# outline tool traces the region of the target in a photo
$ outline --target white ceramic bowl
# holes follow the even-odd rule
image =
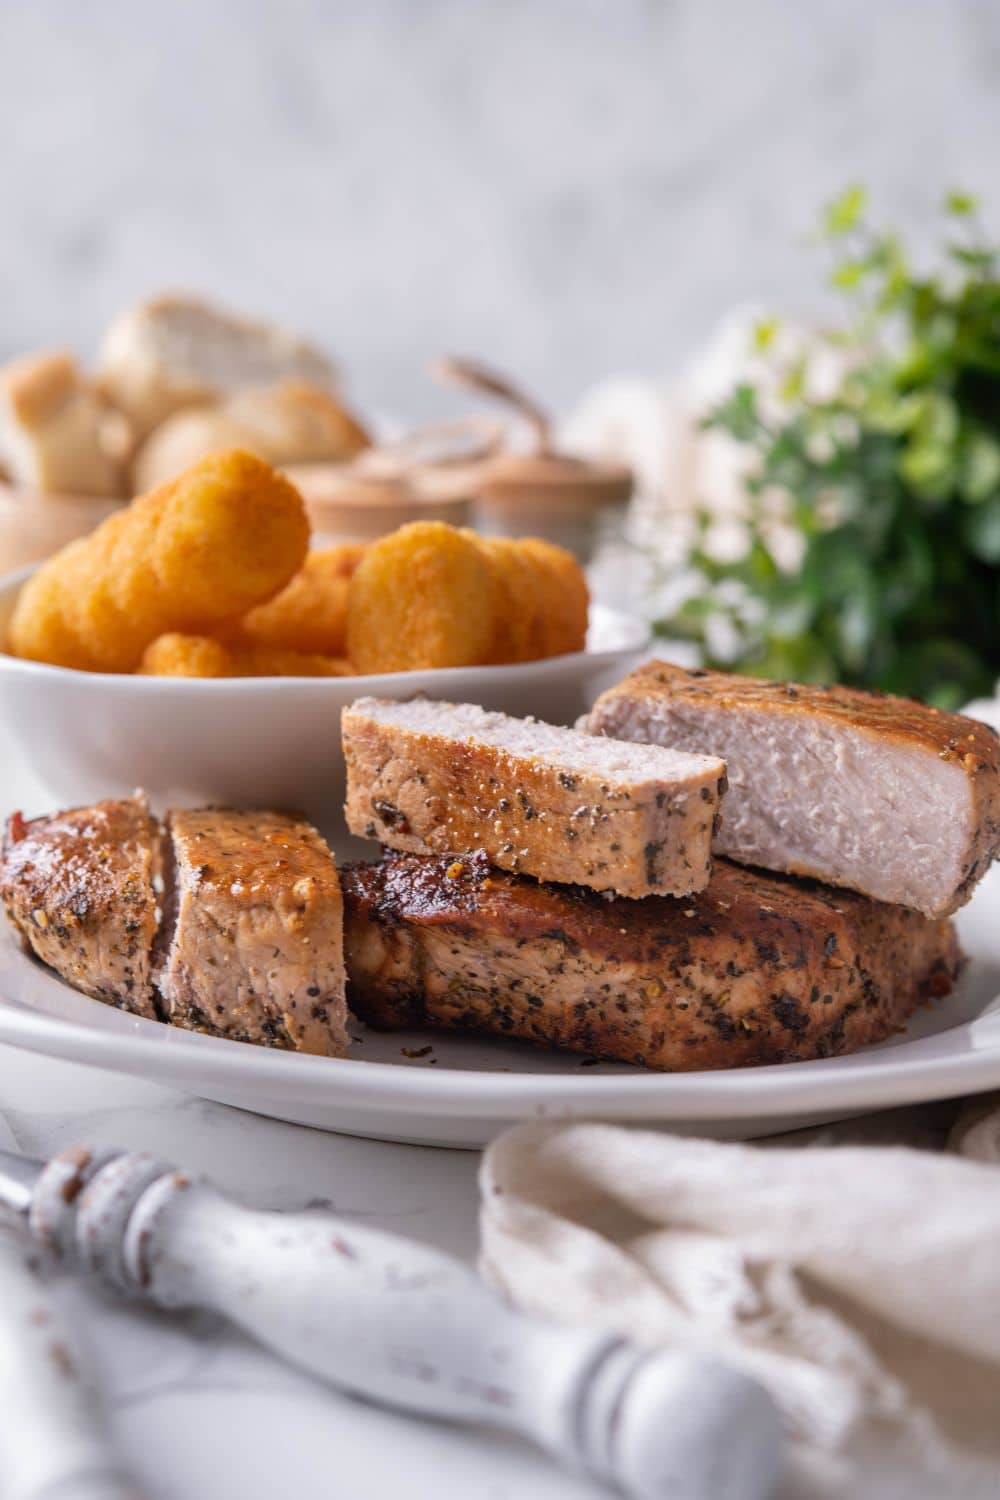
[[[282,678],[198,680],[95,674],[25,662],[0,653],[0,721],[16,755],[24,757],[54,806],[75,805],[144,788],[158,808],[171,800],[302,809],[327,835],[341,839],[344,774],[339,718],[343,707],[364,694],[403,699],[419,693],[569,724],[608,686],[619,679],[641,655],[649,634],[642,622],[616,611],[594,606],[587,652],[522,665],[452,669],[333,679]],[[0,640],[4,640],[17,594],[30,569],[0,580]]]

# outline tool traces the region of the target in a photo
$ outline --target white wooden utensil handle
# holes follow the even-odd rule
[[[7,1500],[140,1500],[138,1489],[126,1476],[112,1450],[87,1365],[85,1351],[60,1313],[52,1293],[37,1269],[40,1251],[22,1235],[0,1230],[0,1494]]]
[[[761,1500],[773,1492],[779,1466],[777,1419],[771,1399],[756,1382],[714,1360],[642,1349],[608,1333],[547,1323],[514,1311],[461,1263],[426,1247],[322,1213],[288,1214],[249,1210],[144,1154],[99,1155],[80,1148],[48,1163],[34,1189],[28,1222],[44,1242],[123,1288],[169,1308],[199,1306],[218,1310],[290,1361],[337,1385],[382,1403],[439,1418],[491,1424],[529,1435],[563,1462],[585,1470],[644,1500]]]

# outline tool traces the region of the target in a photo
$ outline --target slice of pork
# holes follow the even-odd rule
[[[342,950],[342,898],[334,859],[320,835],[305,820],[282,813],[205,809],[173,812],[168,820],[171,865],[167,873],[174,897],[162,937],[156,979],[169,1021],[242,1041],[336,1056],[347,1051],[345,984]]]
[[[407,853],[442,853],[484,849],[496,866],[552,881],[579,884],[633,898],[662,893],[683,894],[704,887],[711,873],[711,835],[725,786],[725,766],[719,758],[628,744],[611,744],[566,728],[487,711],[475,705],[417,699],[404,703],[366,698],[343,711],[342,729],[348,781],[345,813],[351,831]]]
[[[583,725],[592,733],[718,755],[726,760],[729,782],[723,820],[713,846],[718,854],[770,869],[805,874],[934,916],[950,913],[963,904],[1000,850],[1000,741],[989,725],[910,701],[843,688],[796,686],[651,662],[600,697]]]
[[[847,892],[718,861],[708,888],[687,898],[605,899],[590,890],[546,884],[496,871],[481,854],[457,858],[393,855],[376,865],[348,867],[343,874],[350,1005],[364,1021],[385,1028],[426,1026],[523,1040],[666,1070],[722,1068],[838,1055],[883,1039],[902,1026],[923,997],[948,993],[961,962],[953,925]]]
[[[158,916],[159,828],[141,794],[130,799],[111,800],[29,821],[15,813],[6,824],[0,873],[0,897],[8,915],[32,951],[75,988],[92,997],[151,1018],[157,1016],[150,963]]]

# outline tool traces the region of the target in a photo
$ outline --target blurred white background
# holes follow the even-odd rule
[[[565,409],[591,381],[614,371],[668,372],[732,304],[750,297],[799,315],[815,305],[821,269],[801,245],[821,201],[850,179],[870,183],[876,216],[919,228],[946,186],[958,184],[996,199],[1000,110],[1000,5],[984,0],[349,0],[5,0],[0,6],[0,308],[0,357],[43,344],[72,344],[85,354],[121,304],[160,287],[212,292],[236,308],[276,317],[326,340],[348,369],[351,388],[365,407],[422,416],[443,404],[422,374],[428,356],[444,348],[489,355]]]

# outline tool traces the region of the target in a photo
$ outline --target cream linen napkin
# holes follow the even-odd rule
[[[481,1251],[484,1275],[524,1308],[568,1321],[601,1323],[648,1344],[711,1350],[759,1377],[780,1404],[790,1441],[784,1497],[850,1496],[852,1500],[977,1500],[1000,1495],[1000,1100],[997,1096],[970,1106],[951,1131],[951,1155],[894,1146],[752,1146],[720,1143],[599,1124],[518,1127],[501,1136],[486,1153],[482,1170]]]

